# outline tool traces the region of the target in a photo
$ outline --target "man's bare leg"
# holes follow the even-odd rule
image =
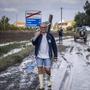
[[[44,87],[43,79],[44,71],[43,67],[38,67],[39,80],[40,84],[40,89],[43,89]]]
[[[51,69],[49,68],[50,69],[45,68],[45,71],[48,76],[48,80],[47,78],[48,82],[48,86],[51,87],[51,77],[50,79],[51,75]]]

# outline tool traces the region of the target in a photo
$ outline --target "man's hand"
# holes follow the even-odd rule
[[[40,31],[38,31],[35,33],[35,37],[38,37],[40,35]]]
[[[37,40],[35,39],[40,35],[40,31],[37,31],[34,36],[33,40]]]

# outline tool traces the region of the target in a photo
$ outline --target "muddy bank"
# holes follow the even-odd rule
[[[31,38],[32,37],[33,37],[34,32],[32,31],[3,31],[5,32],[0,32],[0,43],[4,43],[9,42],[17,41],[30,40]]]
[[[1,32],[0,30],[0,43],[4,43],[9,42],[17,41],[30,40],[34,35],[35,31],[7,31]],[[71,32],[67,32],[69,33],[64,33],[64,36],[72,36],[74,34]],[[55,36],[53,37],[58,37],[58,32],[50,32]]]

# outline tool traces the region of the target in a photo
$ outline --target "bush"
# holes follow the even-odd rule
[[[10,25],[9,29],[12,30],[18,30],[19,28],[14,25]]]
[[[67,31],[71,31],[73,28],[74,27],[68,26],[66,29]]]

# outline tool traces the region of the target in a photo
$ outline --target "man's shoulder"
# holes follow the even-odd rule
[[[48,32],[50,33],[47,33],[48,35],[53,36],[52,33]]]
[[[52,39],[55,37],[51,34],[53,33],[47,33],[47,36]]]

